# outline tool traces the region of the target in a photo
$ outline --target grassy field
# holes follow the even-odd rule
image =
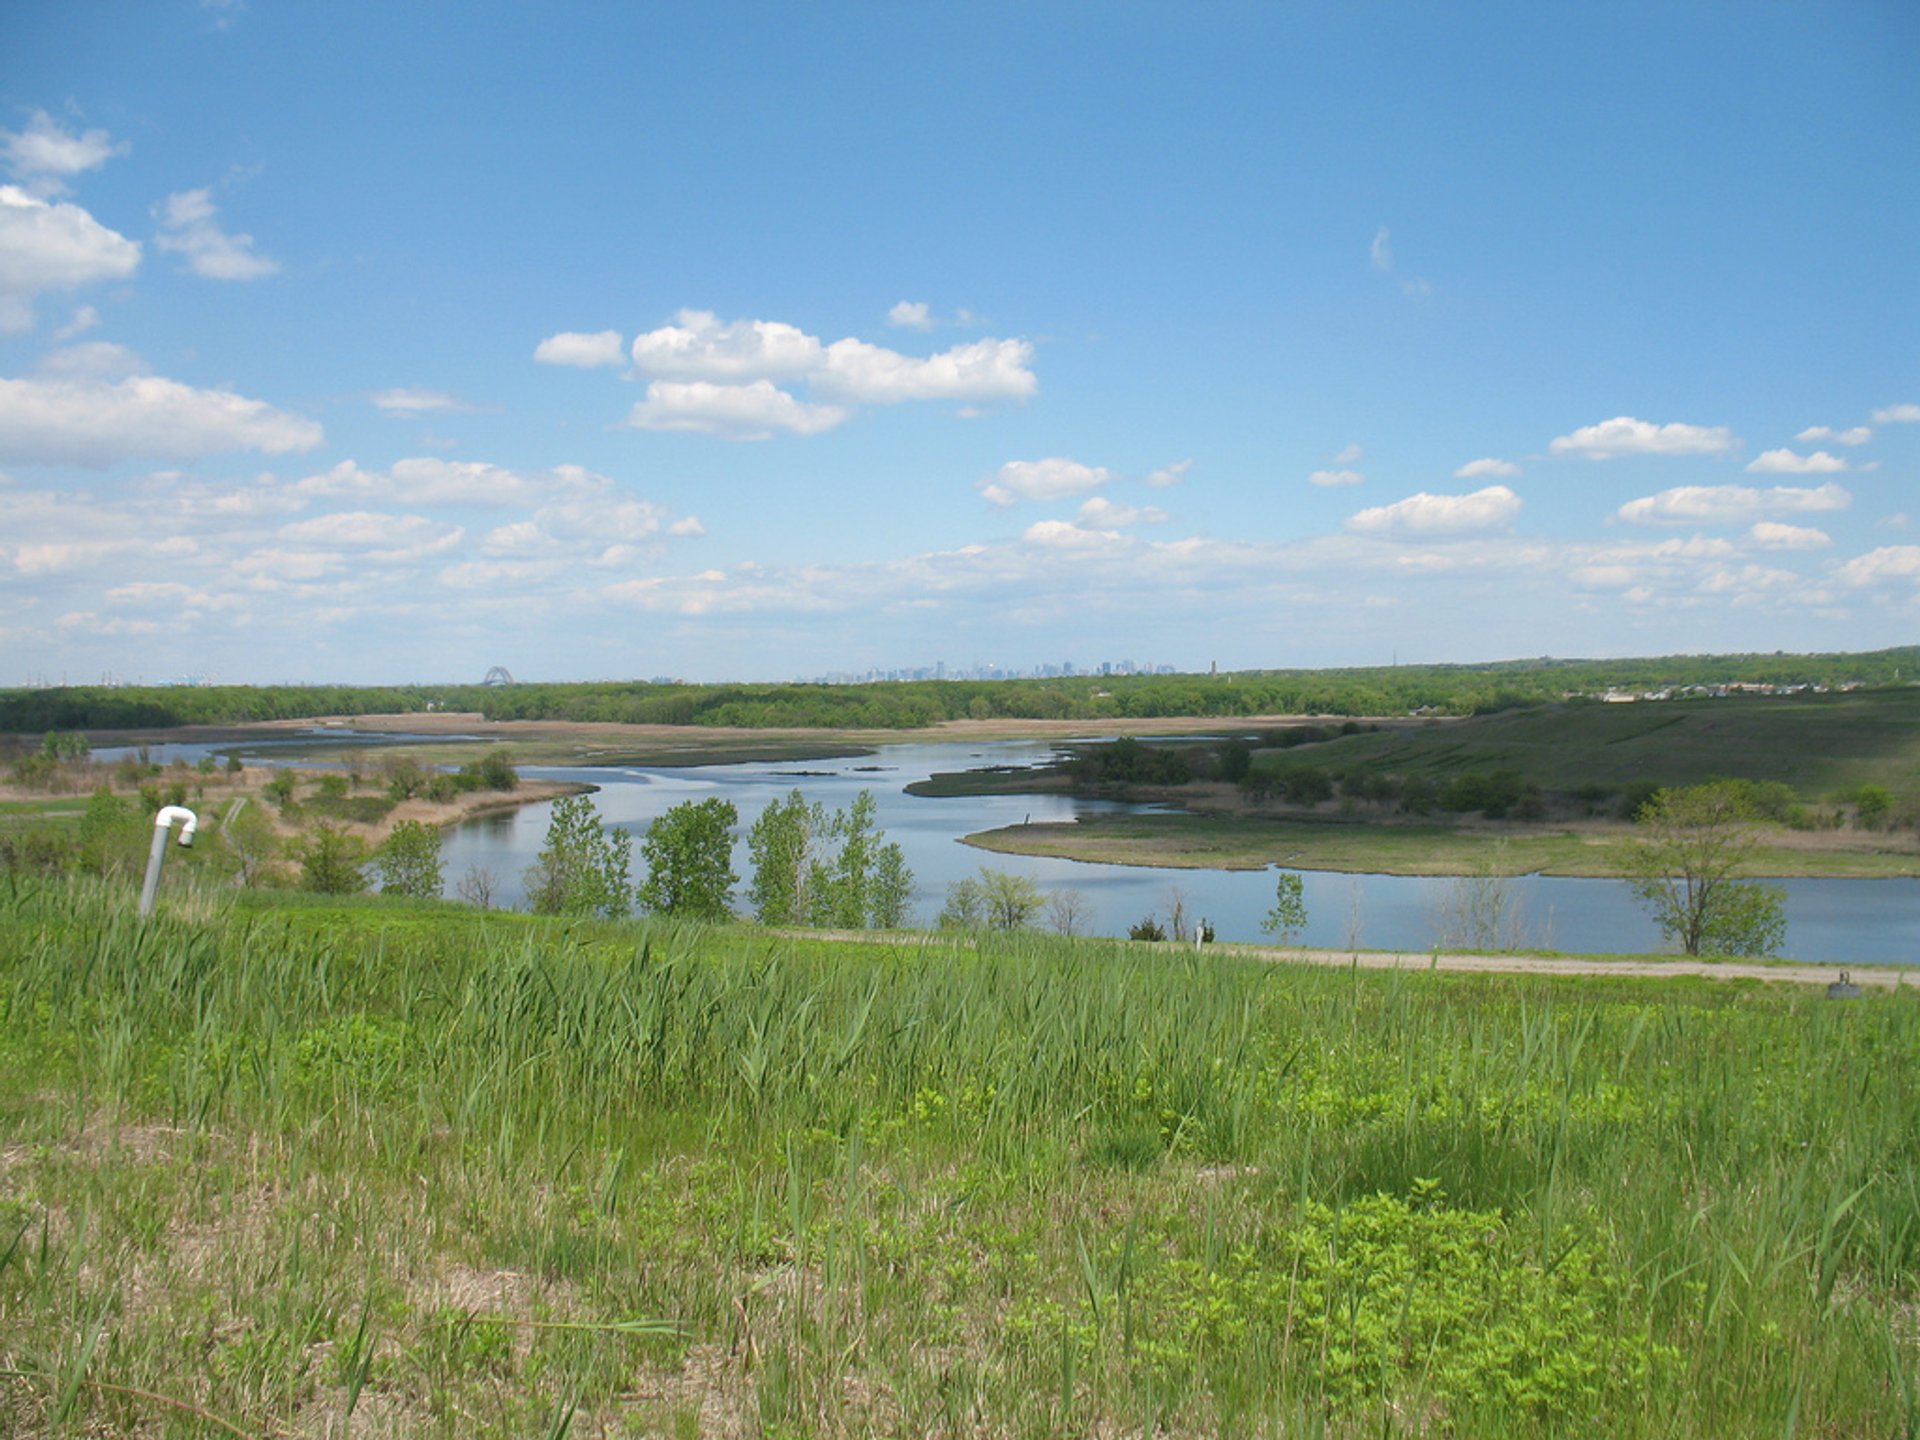
[[[1356,767],[1443,779],[1466,772],[1512,769],[1544,790],[1567,792],[1587,784],[1623,789],[1642,783],[1681,787],[1719,776],[1786,783],[1807,801],[1820,801],[1864,783],[1879,783],[1898,795],[1920,796],[1920,688],[1829,694],[1542,706],[1430,725],[1358,734],[1287,753],[1283,763],[1307,762],[1335,769]]]
[[[1614,823],[1577,826],[1389,823],[1184,812],[1129,813],[1089,813],[1074,821],[1009,826],[965,836],[965,843],[996,852],[1129,865],[1237,870],[1271,866],[1339,872],[1408,875],[1539,874],[1612,878],[1621,874],[1629,826]],[[1763,839],[1745,872],[1753,876],[1896,877],[1920,875],[1920,849],[1911,832],[1835,835],[1830,832],[1804,835],[1774,827],[1761,831]]]
[[[1920,1422],[1920,998],[1906,991],[1839,1005],[1792,986],[1329,972],[1100,942],[834,944],[738,928],[584,925],[385,902],[244,904],[179,893],[145,926],[121,896],[0,881],[0,1431],[12,1435],[862,1436],[867,1435],[1910,1436]]]

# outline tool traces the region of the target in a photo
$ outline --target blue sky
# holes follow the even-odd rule
[[[1741,650],[1864,649],[1914,641],[1920,627],[1920,12],[1910,4],[631,5],[75,4],[23,0],[0,16],[0,684],[207,676],[233,681],[468,680],[499,663],[523,678],[775,679],[878,667],[1135,660],[1198,669]]]

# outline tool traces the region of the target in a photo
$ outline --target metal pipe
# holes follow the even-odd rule
[[[185,807],[170,805],[162,808],[155,816],[153,837],[137,913],[143,918],[152,915],[162,866],[167,835],[175,820],[183,821],[178,842],[183,847],[191,846],[198,822],[197,814]]]

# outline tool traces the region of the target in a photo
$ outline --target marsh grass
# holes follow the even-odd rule
[[[566,922],[381,903],[182,906],[143,926],[125,900],[85,886],[0,882],[0,1430],[24,1435],[207,1434],[211,1420],[268,1435],[857,1435],[861,1434],[1910,1435],[1920,1420],[1914,1302],[1920,1263],[1920,1004],[1906,991],[1845,1004],[1764,985],[1338,972],[1039,937],[850,946],[747,929]]]

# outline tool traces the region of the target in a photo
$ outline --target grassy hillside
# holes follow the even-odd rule
[[[1340,770],[1356,767],[1397,774],[1424,774],[1440,780],[1466,772],[1511,769],[1545,790],[1568,792],[1587,784],[1623,790],[1638,784],[1685,785],[1720,776],[1784,782],[1809,801],[1820,801],[1864,783],[1881,783],[1898,795],[1920,795],[1920,688],[1843,693],[1648,702],[1563,704],[1516,710],[1447,723],[1357,735],[1282,753],[1269,762],[1279,766],[1310,763]]]
[[[798,1436],[1129,1433],[1372,1436],[1895,1434],[1920,1424],[1912,1311],[1920,1269],[1920,998],[1908,992],[1833,1005],[1815,990],[1326,972],[1114,943],[848,946],[739,929],[585,925],[371,902],[240,907],[185,897],[144,926],[116,896],[0,882],[0,1430],[6,1433]]]

